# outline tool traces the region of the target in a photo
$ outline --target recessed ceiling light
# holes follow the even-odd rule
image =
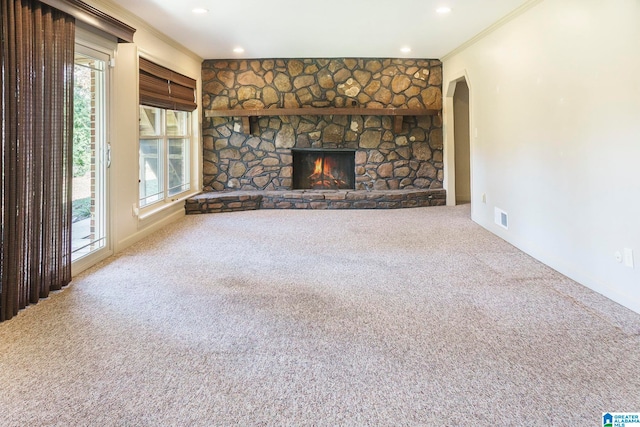
[[[192,13],[197,14],[203,14],[208,12],[208,9],[202,8],[194,8],[193,10],[192,8]]]
[[[400,49],[402,53],[407,53],[411,52],[411,48],[409,47],[403,47]]]
[[[450,7],[443,6],[436,9],[436,12],[439,14],[446,14],[452,11]]]
[[[233,49],[233,52],[238,53],[244,53],[244,49],[241,47],[237,47]]]

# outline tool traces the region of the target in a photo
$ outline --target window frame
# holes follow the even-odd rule
[[[141,117],[143,108],[154,109],[160,112],[160,123],[158,131],[152,135],[143,135],[139,127],[138,134],[138,199],[137,204],[141,214],[152,212],[169,204],[177,202],[190,196],[194,185],[192,173],[193,163],[193,142],[194,138],[193,125],[193,112],[140,104],[138,112]],[[147,199],[155,195],[143,197],[142,185],[143,181],[142,172],[142,165],[143,155],[141,149],[141,141],[158,141],[158,158],[161,164],[157,168],[162,171],[162,189],[157,192],[158,198],[143,204],[143,199]],[[170,144],[172,140],[183,140],[182,168],[183,182],[180,186],[181,190],[172,194],[170,184],[170,174],[169,170],[171,157]],[[167,112],[172,112],[185,115],[184,122],[185,134],[170,134],[167,127]]]

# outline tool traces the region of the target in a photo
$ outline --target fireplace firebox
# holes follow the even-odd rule
[[[292,185],[294,189],[355,189],[355,150],[343,149],[292,149],[293,163]]]

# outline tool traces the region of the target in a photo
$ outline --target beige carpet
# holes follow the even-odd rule
[[[279,210],[190,216],[76,278],[70,286],[0,325],[0,426],[333,426],[337,425],[406,426],[575,426],[600,426],[602,411],[640,411],[640,316],[552,271],[470,221],[468,206],[379,211],[319,211]]]

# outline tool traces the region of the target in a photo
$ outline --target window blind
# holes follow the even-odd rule
[[[139,88],[140,104],[161,108],[185,111],[192,111],[197,108],[196,99],[196,82],[195,80],[152,62],[143,58],[139,58]]]

